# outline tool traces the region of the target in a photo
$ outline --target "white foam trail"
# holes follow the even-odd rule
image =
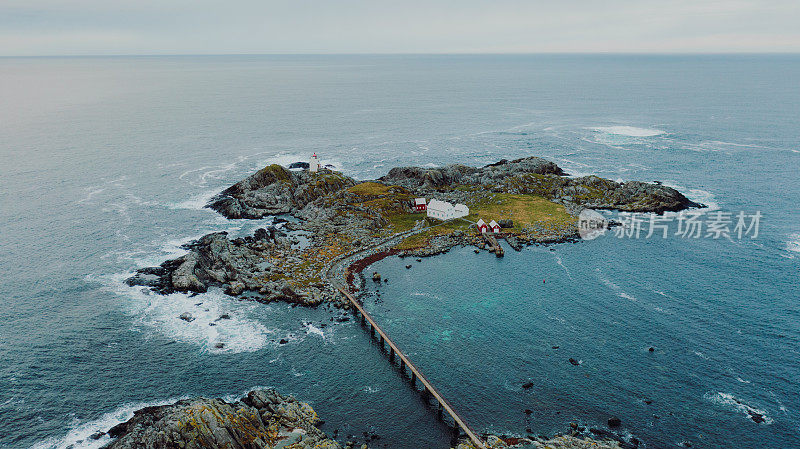
[[[154,330],[167,337],[179,342],[197,345],[210,353],[220,353],[229,352],[236,353],[257,351],[267,345],[270,338],[276,331],[267,328],[252,316],[269,310],[269,306],[254,302],[237,300],[226,295],[218,288],[211,289],[206,293],[191,296],[181,293],[162,295],[151,292],[145,287],[130,287],[122,282],[132,273],[102,277],[98,280],[106,290],[129,300],[126,310],[133,318],[135,325]],[[181,314],[189,312],[194,319],[188,322],[180,318]],[[231,318],[225,320],[220,317],[226,314]]]
[[[31,449],[98,449],[109,443],[111,439],[107,434],[98,439],[92,439],[91,436],[99,432],[106,432],[114,426],[132,418],[135,411],[148,406],[157,406],[170,404],[182,399],[186,399],[189,397],[181,397],[157,401],[126,404],[111,412],[106,413],[99,418],[85,423],[75,424],[64,436],[51,438],[38,442],[31,447]]]
[[[773,419],[766,415],[766,411],[751,406],[745,403],[731,394],[722,392],[718,392],[713,394],[706,394],[705,397],[712,402],[725,406],[733,410],[739,411],[745,414],[751,420],[755,414],[761,415],[764,421],[763,423],[768,425],[773,423]]]
[[[638,300],[636,298],[623,291],[621,287],[603,276],[599,268],[595,269],[598,275],[598,279],[607,287],[612,290],[620,297],[635,302]]]
[[[563,268],[568,276],[571,280],[573,279],[569,270],[564,264],[562,258],[558,255],[553,253],[554,256],[556,260],[556,263]]]
[[[665,134],[666,132],[662,130],[650,128],[641,128],[630,126],[607,126],[605,127],[597,127],[589,128],[595,131],[610,134],[632,137],[651,137]]]

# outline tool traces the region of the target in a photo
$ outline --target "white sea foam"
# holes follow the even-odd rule
[[[132,418],[135,411],[145,407],[170,404],[188,397],[182,397],[157,401],[126,404],[111,412],[106,413],[96,420],[83,423],[75,423],[69,431],[64,436],[51,438],[35,443],[31,449],[98,449],[109,443],[111,439],[107,434],[98,439],[92,439],[91,436],[99,432],[105,432],[114,426]]]
[[[796,233],[789,235],[788,239],[786,243],[786,251],[790,252],[789,257],[794,258],[794,254],[790,253],[800,253],[800,233]]]
[[[267,310],[268,306],[252,302],[236,300],[224,294],[220,289],[214,288],[205,293],[192,296],[181,293],[162,295],[156,294],[143,287],[129,287],[122,281],[132,273],[101,277],[99,280],[107,290],[129,300],[126,310],[133,318],[137,327],[155,330],[161,334],[176,341],[197,345],[211,353],[231,352],[235,353],[256,351],[266,346],[276,331],[265,327],[261,322],[254,318],[255,313]],[[189,312],[194,319],[190,322],[180,319],[181,314]],[[229,315],[229,319],[220,319],[223,314]]]
[[[167,204],[166,206],[171,209],[203,210],[210,200],[223,189],[221,188],[214,188],[216,189],[209,190],[196,195],[186,200],[180,202]]]
[[[306,333],[309,335],[316,335],[325,340],[326,336],[324,332],[319,328],[310,323],[306,323]]]
[[[706,394],[705,398],[716,404],[722,405],[732,410],[742,412],[749,419],[757,418],[759,416],[763,419],[763,423],[768,425],[773,423],[773,419],[768,416],[766,411],[747,404],[740,399],[728,393],[720,392]]]
[[[666,132],[662,130],[651,128],[642,128],[630,126],[607,126],[605,127],[595,127],[591,129],[597,132],[616,135],[632,137],[651,137],[665,134]]]
[[[662,183],[664,186],[673,188],[684,194],[691,201],[707,206],[706,208],[694,210],[697,212],[704,213],[719,210],[720,206],[716,199],[714,194],[705,190],[694,188],[687,188],[671,181],[666,181]],[[669,212],[665,215],[671,215],[676,213]]]

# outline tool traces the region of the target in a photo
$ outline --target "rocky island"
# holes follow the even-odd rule
[[[558,165],[540,158],[531,157],[510,161],[504,160],[479,168],[456,164],[435,168],[395,167],[378,180],[358,181],[326,168],[292,170],[272,164],[219,193],[207,206],[230,219],[273,219],[267,227],[257,229],[254,235],[232,239],[224,232],[212,233],[186,245],[187,254],[154,267],[143,268],[125,282],[132,286],[142,286],[163,294],[178,292],[201,293],[212,287],[222,287],[227,294],[263,302],[281,301],[308,306],[330,305],[347,309],[349,304],[334,287],[348,283],[353,291],[364,281],[362,269],[388,255],[423,257],[441,253],[455,246],[473,245],[477,253],[488,248],[476,224],[480,218],[498,219],[503,232],[497,232],[512,248],[578,240],[577,215],[586,208],[659,213],[701,207],[674,189],[657,183],[617,182],[595,176],[569,177]],[[141,409],[132,419],[109,430],[109,449],[178,447],[293,448],[341,448],[340,444],[327,438],[316,426],[318,419],[310,406],[271,390],[255,390],[234,404],[218,399],[197,398],[170,405]],[[507,448],[618,449],[638,446],[611,432],[574,426],[568,434],[549,438],[505,438],[484,435],[487,446],[494,449]],[[465,216],[446,220],[433,219],[416,207],[416,198],[429,198],[466,205],[469,211]],[[457,443],[458,449],[473,449],[471,441]],[[374,273],[373,280],[381,283],[380,274]]]
[[[517,250],[525,245],[571,241],[577,238],[576,216],[583,208],[660,213],[702,206],[691,201],[675,189],[658,184],[633,181],[621,183],[595,176],[570,177],[554,163],[536,156],[510,161],[504,160],[479,168],[456,164],[437,168],[402,167],[391,169],[387,175],[372,181],[357,181],[338,172],[323,168],[316,172],[290,170],[279,165],[270,165],[221,192],[206,206],[231,219],[259,219],[271,216],[285,217],[278,226],[258,229],[253,236],[231,239],[223,232],[209,234],[187,245],[188,254],[155,267],[141,269],[127,281],[129,285],[145,286],[160,293],[183,292],[203,292],[212,286],[222,287],[230,296],[242,296],[263,302],[282,301],[310,306],[326,303],[347,308],[346,304],[332,286],[332,282],[359,282],[358,275],[368,265],[388,255],[414,256],[418,257],[439,254],[459,245],[474,245],[478,251],[486,244],[474,224],[482,217],[497,219],[503,225],[502,234],[508,245]],[[470,213],[466,217],[444,221],[429,218],[413,208],[416,197],[431,198],[467,205]]]

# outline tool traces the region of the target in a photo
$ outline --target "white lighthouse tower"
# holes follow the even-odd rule
[[[311,158],[310,160],[309,167],[309,171],[312,172],[318,172],[320,168],[320,163],[317,155],[314,153]]]

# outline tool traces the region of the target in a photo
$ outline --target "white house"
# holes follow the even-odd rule
[[[434,218],[441,220],[448,220],[454,218],[453,207],[450,203],[433,199],[431,199],[427,206],[427,217]]]
[[[317,155],[314,153],[310,160],[309,165],[309,171],[312,172],[318,172],[320,168],[320,163]]]
[[[494,220],[492,220],[489,224],[489,230],[494,233],[499,233],[501,228],[499,224]]]
[[[431,199],[427,206],[427,216],[441,220],[448,220],[463,217],[469,215],[469,210],[467,206],[462,204],[456,204],[455,206],[448,202]]]
[[[465,217],[465,216],[469,215],[469,209],[466,205],[462,204],[459,203],[454,206],[454,212],[455,218]]]

